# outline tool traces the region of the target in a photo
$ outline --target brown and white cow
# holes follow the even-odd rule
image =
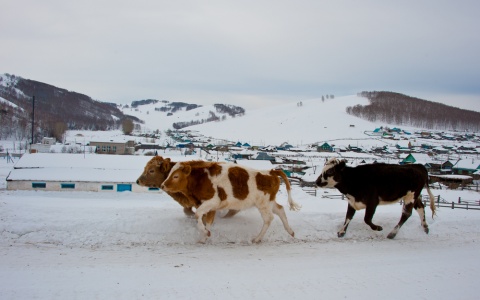
[[[169,158],[164,158],[161,156],[154,156],[151,160],[147,162],[143,172],[137,180],[136,182],[138,185],[153,188],[161,188],[161,185],[168,176],[172,168],[176,163],[171,161]],[[180,193],[167,193],[184,208],[184,213],[187,215],[194,215],[192,208],[200,205],[200,203],[196,203],[190,200],[184,196]]]
[[[161,156],[154,156],[146,165],[143,172],[137,180],[136,183],[141,186],[156,188],[161,188],[162,184],[168,176],[171,170],[176,164],[176,162],[172,162],[169,158],[164,158]],[[179,192],[167,192],[170,196],[182,206],[185,214],[188,216],[192,216],[195,214],[191,208],[196,208],[201,205],[201,201],[197,201],[188,198]],[[203,218],[203,221],[210,226],[214,221],[216,211],[208,212]],[[223,217],[231,217],[239,211],[231,210]]]
[[[430,198],[430,206],[433,218],[435,211],[434,197],[430,190],[428,183],[428,173],[425,167],[419,164],[405,165],[381,164],[370,164],[353,167],[346,166],[346,161],[333,158],[327,162],[321,174],[316,181],[317,186],[336,188],[348,198],[348,207],[344,224],[338,233],[338,237],[343,237],[351,220],[355,214],[356,210],[365,209],[364,221],[375,231],[381,231],[383,228],[372,223],[373,216],[378,205],[395,203],[403,199],[404,202],[402,215],[399,222],[389,234],[388,238],[393,239],[400,228],[411,215],[414,207],[419,215],[424,231],[428,234],[429,230],[425,218],[424,204],[421,199],[421,191],[425,186]]]
[[[272,222],[274,213],[279,216],[287,232],[294,237],[294,233],[288,223],[284,208],[275,201],[276,195],[280,186],[280,177],[285,181],[288,197],[288,201],[291,210],[297,210],[301,207],[292,200],[290,189],[290,183],[282,170],[273,170],[261,171],[244,167],[231,163],[222,163],[198,161],[178,162],[172,169],[167,179],[163,183],[161,188],[167,192],[174,193],[180,192],[193,202],[202,202],[196,211],[197,225],[202,235],[200,242],[205,242],[210,235],[210,229],[201,221],[203,215],[212,211],[223,209],[241,210],[255,206],[260,212],[264,222],[262,229],[253,242],[260,242]]]

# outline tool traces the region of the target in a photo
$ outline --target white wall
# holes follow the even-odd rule
[[[143,193],[141,192],[154,193],[161,193],[161,190],[149,190],[148,188],[140,186],[135,183],[123,183],[101,182],[70,182],[48,181],[32,181],[17,180],[13,181],[7,181],[7,190],[33,190],[56,191],[79,191],[102,192],[117,192],[117,184],[132,184],[132,192],[136,192]],[[33,188],[31,184],[35,182],[36,183],[45,183],[47,187],[43,188]],[[62,183],[75,183],[75,189],[66,188],[62,188]],[[102,190],[102,185],[113,186],[113,190]]]

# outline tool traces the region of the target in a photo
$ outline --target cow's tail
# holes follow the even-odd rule
[[[291,192],[291,186],[287,176],[286,175],[282,170],[271,170],[273,171],[279,176],[282,178],[285,183],[288,196],[288,201],[290,210],[298,211],[301,207],[302,206],[298,204],[292,199]]]
[[[430,208],[432,212],[432,217],[433,219],[436,214],[435,199],[435,198],[430,189],[429,184],[429,175],[427,169],[424,167],[423,166],[424,171],[426,174],[425,186],[429,196],[430,202]]]
[[[435,198],[434,196],[430,189],[428,182],[426,184],[426,189],[429,195],[430,201],[430,208],[432,212],[432,219],[436,214]]]

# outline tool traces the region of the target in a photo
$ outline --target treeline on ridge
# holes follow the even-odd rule
[[[187,127],[215,121],[226,120],[226,116],[227,114],[232,117],[241,116],[245,114],[245,109],[237,106],[225,104],[214,104],[217,113],[223,114],[222,117],[217,116],[213,111],[209,111],[209,116],[207,119],[197,120],[193,120],[186,122],[177,122],[172,124],[173,128],[178,130]]]
[[[390,124],[405,125],[415,127],[439,130],[459,130],[480,131],[480,113],[473,111],[458,108],[393,92],[377,91],[369,92],[365,91],[358,94],[359,96],[366,97],[370,103],[369,105],[358,105],[347,107],[346,112],[350,114],[372,122],[382,122]]]
[[[41,136],[52,136],[61,141],[66,130],[107,130],[118,129],[125,118],[132,118],[126,116],[113,104],[94,100],[88,96],[40,82],[21,78],[14,75],[5,74],[6,82],[0,82],[0,97],[6,99],[18,107],[14,107],[0,102],[1,117],[0,122],[0,139],[11,137],[21,140],[27,137],[31,137],[31,125],[33,106],[33,96],[35,96],[35,107],[34,142],[39,141]]]

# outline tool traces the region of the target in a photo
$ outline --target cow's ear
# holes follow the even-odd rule
[[[168,158],[164,159],[160,166],[162,171],[164,172],[168,172],[169,170],[170,164],[170,160],[171,159]]]
[[[159,156],[155,157],[157,158],[156,160],[157,166],[161,169],[159,170],[163,170],[164,162],[164,160]]]
[[[182,165],[182,169],[181,167],[183,173],[188,176],[191,172],[191,166],[189,165],[184,165],[183,167]]]

